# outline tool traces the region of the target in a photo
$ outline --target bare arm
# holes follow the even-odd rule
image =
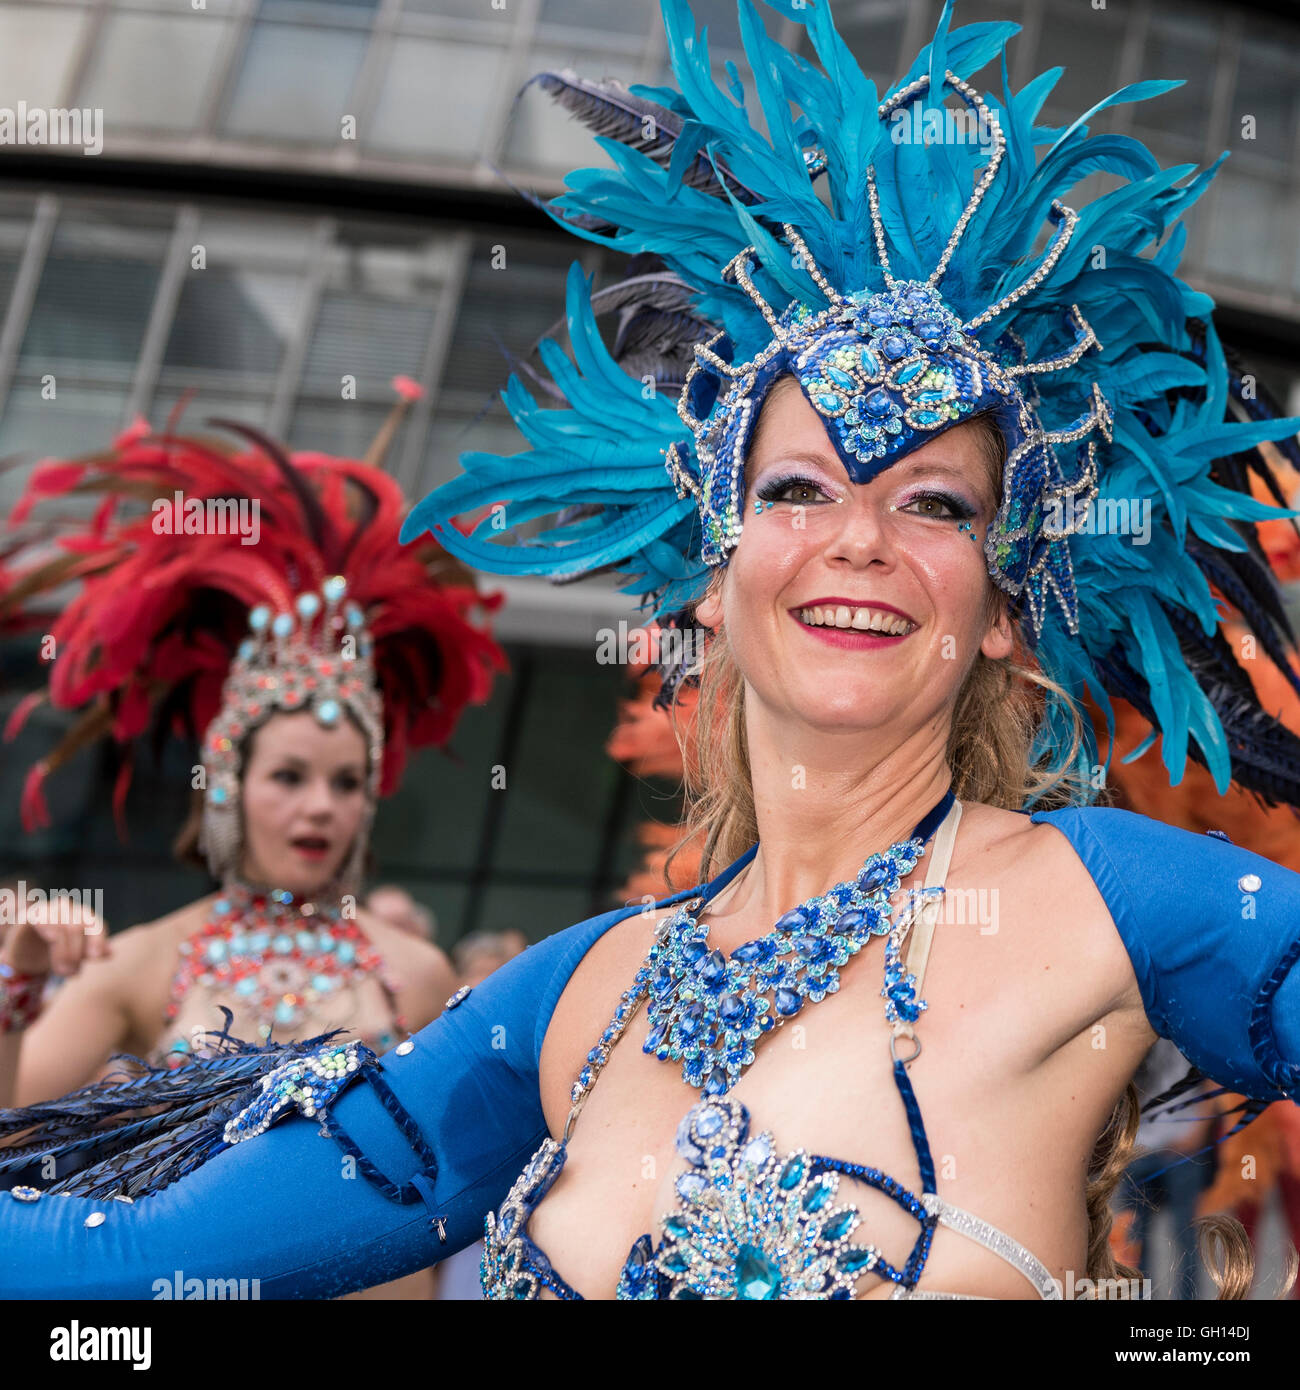
[[[138,951],[139,933],[131,931],[111,945],[106,926],[89,912],[77,913],[75,919],[46,921],[44,913],[36,911],[8,929],[0,946],[0,962],[23,974],[42,976],[48,972],[64,979],[36,1019],[26,1029],[0,1035],[0,1108],[27,1105],[62,1094],[93,1079],[109,1055],[131,1037],[127,990],[132,958]]]

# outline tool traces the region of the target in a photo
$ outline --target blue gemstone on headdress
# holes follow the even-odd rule
[[[339,720],[341,712],[338,702],[332,699],[326,699],[317,705],[315,711],[318,719],[324,724],[334,724]]]
[[[293,631],[294,623],[292,615],[288,613],[281,613],[276,615],[271,625],[273,634],[277,637],[286,637]]]
[[[345,576],[335,575],[326,579],[321,587],[322,593],[327,601],[336,603],[343,597],[347,590],[347,582]]]
[[[896,379],[901,384],[905,384],[911,381],[928,369],[928,363],[918,361],[909,364],[898,371]]]
[[[870,414],[878,417],[887,415],[893,407],[893,402],[888,393],[882,390],[876,390],[866,397],[863,403]]]
[[[914,330],[919,337],[928,342],[935,342],[942,341],[946,334],[947,330],[944,324],[937,319],[917,319],[914,325]]]
[[[908,345],[906,339],[897,334],[891,334],[884,337],[880,342],[881,349],[888,358],[897,359],[906,355],[908,351]]]
[[[299,595],[295,601],[295,606],[300,616],[308,620],[321,610],[321,601],[319,596],[314,593],[307,592]]]
[[[225,788],[219,787],[215,787],[209,790],[208,797],[209,801],[215,804],[223,804],[227,798],[227,793]]]
[[[821,411],[834,412],[843,408],[844,404],[843,397],[833,393],[822,393],[815,397],[815,403]]]
[[[854,379],[850,374],[831,364],[823,364],[823,373],[834,383],[850,391],[855,385]]]
[[[886,326],[891,324],[896,320],[893,311],[880,305],[874,305],[867,310],[866,317],[870,324],[877,326]]]
[[[260,631],[264,629],[270,620],[270,609],[265,605],[258,605],[249,611],[248,624],[253,631]]]
[[[348,605],[345,611],[346,620],[349,627],[355,629],[361,627],[364,621],[364,616],[360,607],[354,603]]]
[[[237,652],[237,656],[244,661],[250,661],[256,653],[256,644],[250,639],[244,639],[239,645]]]

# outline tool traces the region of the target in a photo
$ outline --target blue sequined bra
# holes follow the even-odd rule
[[[708,1095],[690,1108],[679,1125],[674,1146],[687,1167],[675,1180],[676,1208],[661,1219],[658,1245],[647,1232],[637,1239],[621,1271],[617,1299],[850,1299],[867,1272],[892,1282],[897,1299],[939,1299],[977,1297],[918,1289],[936,1227],[941,1224],[983,1245],[1022,1273],[1042,1299],[1061,1299],[1061,1288],[1037,1257],[996,1227],[939,1197],[926,1131],[906,1069],[920,1049],[911,1025],[925,1006],[917,997],[961,810],[961,803],[947,799],[924,889],[913,893],[911,908],[892,929],[885,968],[886,1013],[894,1029],[890,1042],[894,1079],[907,1115],[922,1182],[919,1195],[872,1166],[797,1151],[779,1154],[769,1132],[752,1133],[748,1108],[725,1094]],[[621,1002],[573,1088],[574,1104],[561,1139],[546,1138],[495,1213],[487,1215],[481,1276],[485,1298],[537,1300],[546,1288],[562,1300],[582,1300],[527,1233],[528,1221],[563,1169],[574,1121],[611,1051],[648,993],[649,961]],[[862,1220],[856,1208],[837,1200],[841,1176],[861,1182],[889,1197],[918,1222],[918,1236],[902,1265],[891,1264],[876,1246],[851,1241]],[[684,907],[697,911],[715,891],[712,884]],[[906,966],[898,957],[898,943],[910,928]]]

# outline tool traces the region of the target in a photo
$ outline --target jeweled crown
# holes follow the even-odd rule
[[[324,728],[336,727],[349,714],[360,724],[368,745],[367,796],[372,806],[377,801],[383,753],[383,708],[372,661],[372,640],[359,605],[345,601],[348,583],[342,575],[326,578],[319,593],[307,591],[295,597],[293,610],[273,614],[267,605],[256,605],[247,616],[250,634],[240,645],[223,686],[221,711],[206,730],[202,746],[205,786],[203,827],[200,844],[216,877],[225,878],[239,867],[230,861],[237,852],[240,837],[239,812],[242,741],[276,712],[310,711]]]

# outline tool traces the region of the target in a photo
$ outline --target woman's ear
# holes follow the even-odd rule
[[[721,625],[723,616],[720,585],[711,584],[705,594],[695,606],[694,617],[696,623],[715,632]]]
[[[1013,627],[1005,601],[1000,601],[992,624],[982,641],[980,650],[990,660],[1004,660],[1011,656],[1014,649]]]

